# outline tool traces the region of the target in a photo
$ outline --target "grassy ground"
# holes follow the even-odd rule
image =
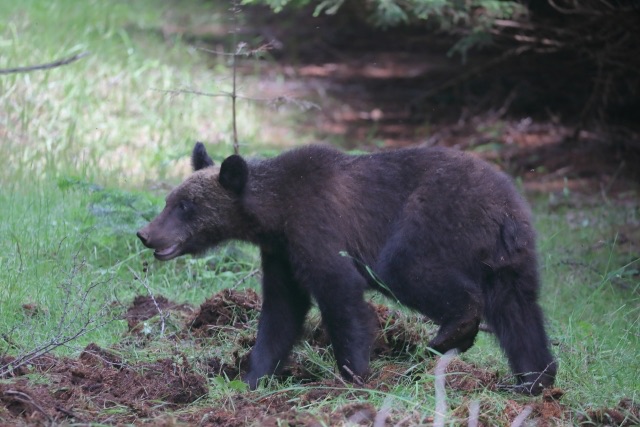
[[[242,280],[259,265],[254,249],[240,245],[229,246],[203,259],[183,259],[165,264],[156,263],[135,239],[135,230],[159,211],[166,190],[188,172],[188,155],[195,140],[203,140],[217,160],[231,152],[230,100],[224,97],[169,95],[161,90],[189,89],[212,92],[228,90],[230,70],[225,58],[213,57],[184,41],[204,27],[218,38],[221,49],[232,43],[227,34],[233,23],[205,3],[193,0],[161,2],[155,0],[92,2],[30,0],[25,2],[0,0],[0,69],[42,63],[84,51],[92,53],[76,63],[46,71],[0,75],[0,150],[5,163],[0,173],[0,355],[19,356],[53,343],[56,355],[77,357],[90,342],[113,348],[130,364],[185,353],[197,370],[201,362],[212,355],[233,364],[230,354],[239,347],[235,330],[202,340],[166,338],[182,328],[181,318],[168,322],[162,337],[158,320],[145,323],[146,344],[129,337],[127,321],[118,320],[135,295],[160,294],[175,302],[196,305],[224,288],[258,288],[256,276]],[[560,367],[558,386],[566,392],[561,401],[572,414],[564,422],[569,425],[593,408],[615,406],[623,399],[640,400],[640,363],[637,356],[640,346],[640,268],[637,230],[640,217],[637,204],[566,194],[553,202],[543,197],[534,198],[545,287],[542,298]],[[393,407],[392,419],[428,423],[434,407],[433,362],[422,360],[423,346],[408,355],[373,360],[374,372],[396,372],[378,389],[346,388],[335,379],[332,358],[326,348],[301,345],[294,356],[320,383],[309,386],[293,379],[267,384],[253,395],[231,378],[216,374],[208,379],[209,395],[190,405],[172,410],[173,417],[214,407],[234,408],[246,399],[268,402],[283,395],[301,411],[325,415],[356,402],[367,402],[375,408]],[[271,153],[278,144],[306,139],[287,130],[287,115],[246,102],[240,103],[238,117],[243,153]],[[469,401],[478,400],[486,424],[506,424],[528,403],[540,401],[479,388],[472,391],[454,388],[449,394],[452,420],[464,419]],[[461,357],[484,371],[509,375],[504,359],[490,336],[483,333],[475,347]],[[422,319],[402,312],[402,328],[422,332]],[[250,341],[256,318],[251,317],[240,335]],[[257,80],[243,75],[243,84],[248,91]],[[32,375],[30,381],[48,381],[46,376]],[[312,399],[309,389],[324,390]]]

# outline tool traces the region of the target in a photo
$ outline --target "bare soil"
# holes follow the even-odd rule
[[[22,423],[45,425],[56,422],[74,422],[125,423],[156,416],[164,411],[191,403],[207,395],[208,389],[206,378],[193,372],[186,358],[176,359],[163,359],[133,366],[123,363],[117,355],[94,344],[89,344],[77,359],[44,356],[36,360],[26,372],[20,372],[9,382],[0,383],[0,422],[9,424]],[[31,381],[36,377],[40,381]]]
[[[313,373],[300,358],[291,360],[282,377],[292,376],[296,387],[264,394],[238,391],[224,401],[209,402],[207,398],[212,384],[209,378],[222,375],[232,380],[238,379],[253,339],[240,339],[238,352],[234,353],[234,362],[225,364],[221,359],[190,360],[183,354],[144,363],[129,364],[121,355],[123,349],[106,349],[90,343],[76,359],[42,356],[28,367],[19,369],[0,383],[0,425],[48,425],[62,423],[80,423],[227,426],[259,425],[264,426],[290,425],[295,426],[341,425],[347,423],[358,425],[373,425],[377,417],[386,419],[386,425],[393,425],[401,421],[406,425],[432,422],[416,414],[397,414],[365,403],[368,390],[386,392],[407,369],[397,364],[410,357],[414,364],[419,361],[413,351],[426,340],[398,313],[378,304],[374,306],[381,329],[374,347],[373,358],[389,358],[389,362],[371,376],[361,388],[353,389],[338,377],[324,378]],[[215,337],[216,327],[237,330],[239,336],[255,334],[255,318],[259,315],[260,299],[254,291],[226,290],[212,296],[197,309],[183,305],[174,304],[162,297],[156,297],[168,311],[170,307],[193,312],[183,323],[182,338]],[[542,400],[534,402],[531,418],[537,419],[540,425],[552,425],[559,419],[578,421],[585,425],[631,426],[640,419],[640,408],[626,399],[614,408],[592,408],[581,414],[572,413],[560,403],[563,391],[559,389],[547,390]],[[447,368],[447,389],[469,392],[485,389],[498,390],[500,379],[496,373],[456,358]],[[326,350],[328,340],[319,323],[312,320],[305,338],[314,351]],[[355,402],[311,412],[304,409],[307,405],[346,394],[353,396]],[[142,317],[140,307],[152,299],[141,296],[134,299],[126,314],[137,319],[159,316],[157,309]],[[510,422],[524,409],[524,405],[510,400],[509,407],[504,411],[505,423]],[[467,402],[453,410],[454,415],[461,418],[468,416]],[[433,369],[435,362],[426,355],[421,362]],[[129,333],[137,334],[135,324]]]

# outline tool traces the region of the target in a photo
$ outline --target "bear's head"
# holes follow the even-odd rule
[[[248,178],[248,166],[240,156],[233,155],[224,160],[220,168],[215,167],[203,144],[198,142],[194,148],[191,160],[194,171],[192,175],[170,193],[166,199],[166,204],[162,212],[146,226],[138,231],[137,235],[145,246],[155,250],[154,255],[158,260],[166,261],[185,254],[198,254],[225,240],[244,237],[243,229],[246,223],[242,219],[243,215],[241,207],[240,198]]]

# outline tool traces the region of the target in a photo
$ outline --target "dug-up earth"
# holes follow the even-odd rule
[[[388,357],[389,361],[364,384],[355,386],[346,384],[336,376],[326,376],[314,371],[304,360],[293,358],[283,375],[292,377],[296,387],[281,386],[270,392],[249,392],[241,387],[224,394],[215,393],[223,378],[227,385],[241,383],[234,381],[243,370],[255,331],[255,321],[260,311],[260,299],[254,291],[225,290],[212,296],[198,308],[175,304],[162,297],[153,298],[141,296],[135,298],[125,315],[130,330],[122,343],[139,346],[150,339],[166,339],[178,342],[204,342],[213,349],[221,330],[237,337],[237,347],[228,360],[216,357],[190,358],[179,352],[170,357],[130,364],[123,359],[121,349],[105,349],[93,344],[88,345],[76,359],[44,355],[0,381],[0,425],[77,425],[98,424],[121,425],[280,426],[362,425],[385,426],[431,424],[433,419],[417,413],[396,413],[390,408],[376,408],[366,401],[370,391],[388,392],[397,380],[399,368],[393,361],[401,362],[422,344],[423,334],[408,322],[406,316],[380,305],[374,305],[380,329],[373,351],[374,358]],[[586,425],[630,426],[640,420],[640,408],[622,400],[616,408],[595,408],[580,414],[573,413],[560,402],[563,390],[553,389],[530,405],[529,420],[536,420],[539,425],[556,425],[559,420]],[[469,393],[481,389],[497,390],[500,380],[495,372],[455,359],[447,366],[446,389]],[[179,328],[162,338],[145,336],[143,324],[160,318],[158,307],[166,318],[179,319]],[[321,353],[328,345],[328,340],[318,322],[311,319],[311,326],[304,339],[314,352]],[[527,408],[515,400],[508,400],[500,422],[507,426]],[[336,410],[330,404],[310,412],[305,407],[345,394],[350,397]],[[451,409],[449,414],[466,425],[469,402]],[[496,420],[484,420],[480,405],[479,425],[492,425]],[[425,363],[432,372],[436,361],[425,359]],[[10,361],[4,356],[3,365]]]

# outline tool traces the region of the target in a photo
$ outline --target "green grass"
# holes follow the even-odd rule
[[[0,75],[0,149],[5,164],[0,173],[1,224],[0,325],[3,331],[12,331],[12,341],[21,348],[30,348],[53,334],[64,307],[63,284],[71,281],[83,284],[100,283],[91,293],[96,306],[130,300],[133,295],[147,292],[133,277],[141,274],[143,260],[152,261],[136,240],[134,230],[157,213],[166,190],[189,171],[188,153],[196,140],[204,140],[214,158],[220,160],[231,152],[230,101],[223,97],[199,97],[191,95],[169,95],[161,91],[187,88],[210,92],[227,90],[230,72],[226,63],[182,41],[181,34],[206,25],[225,35],[224,22],[216,11],[199,1],[162,2],[158,1],[73,2],[75,1],[0,1],[0,69],[45,63],[86,50],[92,54],[72,64],[46,71]],[[225,268],[203,268],[209,260],[185,260],[165,267],[152,263],[149,283],[157,292],[176,299],[198,301],[211,294],[213,289],[191,279],[216,273]],[[238,113],[241,138],[252,144],[243,146],[243,150],[253,150],[254,139],[264,134],[266,144],[275,142],[264,131],[265,114],[252,103],[240,103]],[[116,342],[124,324],[116,321],[74,342],[76,349],[91,341]],[[221,274],[216,283],[228,287],[240,274]],[[179,29],[166,32],[165,27],[178,23]],[[144,194],[135,189],[156,189]],[[34,307],[35,315],[22,306]]]
[[[625,396],[637,400],[640,387],[640,362],[637,356],[640,344],[640,260],[637,246],[621,243],[618,238],[637,223],[638,208],[622,209],[618,205],[606,204],[575,210],[564,210],[558,213],[539,215],[539,229],[543,236],[540,249],[543,256],[543,270],[546,284],[543,300],[552,324],[552,333],[559,344],[556,351],[560,358],[560,379],[571,392],[567,397],[577,404],[588,404],[598,402],[615,403]]]
[[[158,212],[168,189],[189,171],[189,153],[195,140],[203,140],[217,161],[231,152],[230,103],[226,98],[168,94],[155,90],[194,89],[211,92],[227,89],[230,72],[226,62],[196,49],[171,29],[179,24],[186,34],[206,25],[225,35],[227,21],[206,2],[190,0],[164,2],[151,0],[82,2],[33,0],[20,2],[0,0],[0,68],[39,64],[87,50],[91,55],[73,64],[51,70],[0,76],[0,152],[5,163],[0,175],[0,353],[21,354],[53,338],[58,332],[72,333],[96,312],[104,319],[115,319],[56,350],[56,354],[75,355],[90,342],[117,348],[128,361],[143,360],[172,354],[176,344],[159,336],[157,319],[147,324],[153,341],[144,348],[122,342],[127,323],[117,319],[135,295],[146,294],[148,288],[177,302],[197,304],[221,289],[235,286],[259,263],[255,249],[242,245],[229,246],[201,259],[186,258],[158,264],[135,238],[135,230]],[[595,202],[578,208],[554,208],[536,199],[535,208],[540,239],[541,267],[544,279],[542,298],[560,367],[557,385],[567,391],[562,401],[578,412],[590,407],[615,405],[624,397],[639,402],[640,370],[637,354],[640,348],[639,248],[621,237],[639,223],[638,206]],[[388,390],[340,390],[333,397],[301,402],[301,409],[319,412],[364,399],[378,408],[392,400],[395,410],[430,415],[434,409],[432,363],[416,358],[372,361],[374,372],[394,363],[401,373]],[[286,129],[289,117],[244,101],[238,113],[243,153],[271,153],[280,142],[309,140]],[[511,400],[525,404],[530,399],[485,391],[469,394],[449,392],[451,406],[466,406],[471,399],[480,400],[483,414],[497,421]],[[477,345],[461,358],[507,375],[509,370],[492,337],[481,333]],[[301,344],[293,354],[322,378],[334,378],[334,364],[330,351],[320,352]],[[211,395],[203,405],[230,405],[244,389],[239,382],[218,377],[210,380]],[[180,349],[195,361],[209,354],[230,355],[238,340],[232,333],[223,340],[211,340],[210,348],[183,342]],[[257,396],[288,392],[294,400],[310,388],[288,380],[266,383]],[[244,87],[250,92],[257,80],[243,76]],[[71,290],[73,296],[87,295],[86,305],[66,296]],[[257,280],[253,278],[239,286],[257,288]],[[422,322],[417,316],[409,317],[408,324]],[[218,35],[222,45],[231,41]]]
[[[184,156],[196,139],[205,141],[216,158],[220,159],[232,150],[230,100],[226,98],[165,93],[161,91],[185,89],[216,93],[229,90],[231,73],[225,57],[217,57],[184,42],[183,35],[197,33],[197,28],[208,28],[224,48],[233,49],[226,30],[229,25],[211,6],[199,1],[92,1],[79,4],[73,0],[16,2],[5,0],[0,3],[0,45],[2,49],[0,68],[40,64],[85,51],[92,53],[78,62],[50,70],[0,76],[0,102],[4,110],[0,120],[0,134],[6,167],[0,175],[0,182],[5,187],[19,181],[55,177],[64,174],[79,174],[99,182],[128,186],[137,185],[145,181],[184,176],[188,169]],[[254,145],[277,145],[280,136],[269,133],[270,123],[278,114],[270,110],[268,115],[254,103],[247,101],[238,105],[238,124],[243,151],[254,150]],[[242,83],[243,93],[252,93],[253,81],[247,77]]]

